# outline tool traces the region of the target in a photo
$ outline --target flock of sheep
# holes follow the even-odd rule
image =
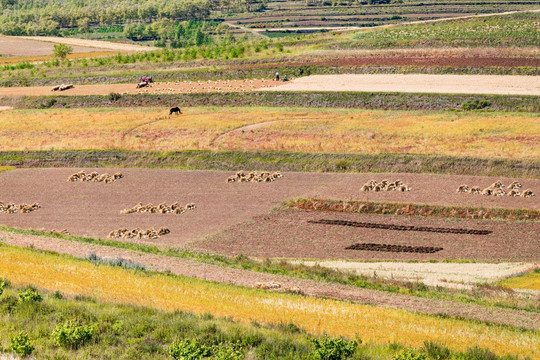
[[[520,197],[529,198],[535,196],[532,190],[527,189],[522,192],[519,191],[522,187],[522,184],[514,180],[505,190],[505,185],[501,181],[497,181],[488,187],[482,190],[481,190],[479,186],[474,186],[470,187],[465,184],[459,186],[457,190],[458,193],[462,193],[479,194],[486,196],[501,196]]]
[[[146,230],[142,230],[137,228],[130,230],[126,228],[121,228],[117,230],[113,231],[109,233],[109,237],[114,238],[133,238],[144,239],[142,238],[151,239],[156,239],[171,232],[167,227],[161,227],[160,229],[156,230],[152,228]]]
[[[268,173],[270,172],[259,172],[261,173],[254,172],[250,172],[246,174],[244,171],[238,171],[235,175],[229,176],[226,181],[227,183],[240,182],[272,182],[283,176],[280,172]]]
[[[169,206],[166,202],[161,203],[156,206],[150,203],[143,205],[141,201],[138,204],[131,208],[121,210],[121,214],[142,213],[160,213],[164,214],[168,213],[179,214],[183,214],[187,210],[192,210],[196,207],[194,203],[189,203],[184,206],[180,206],[177,201]]]
[[[41,207],[38,203],[34,203],[30,205],[25,203],[17,205],[13,203],[8,203],[4,204],[1,200],[0,203],[0,213],[6,213],[11,214],[19,212],[22,213],[28,213],[36,210],[40,208]]]
[[[122,178],[124,177],[121,173],[117,173],[110,175],[107,173],[100,174],[96,172],[93,172],[88,174],[82,170],[78,172],[69,176],[68,181],[73,182],[79,181],[84,182],[101,182],[110,183]]]
[[[362,186],[361,191],[373,191],[377,192],[384,191],[399,191],[403,192],[410,191],[411,188],[398,179],[393,182],[385,179],[378,183],[374,180],[370,180]]]

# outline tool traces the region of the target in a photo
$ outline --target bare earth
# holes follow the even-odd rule
[[[146,87],[137,90],[136,83],[130,84],[83,85],[77,85],[72,89],[67,90],[60,92],[55,92],[51,91],[52,86],[16,87],[0,88],[0,96],[33,96],[56,95],[107,95],[113,92],[123,94],[159,94],[190,93],[227,92],[244,92],[257,90],[279,85],[281,83],[262,79],[260,80],[232,80],[195,82],[183,82],[153,83]]]
[[[72,46],[74,53],[86,53],[100,51],[131,52],[156,50],[156,48],[130,44],[116,43],[104,41],[79,39],[74,38],[54,37],[26,36],[6,36],[0,35],[0,55],[11,56],[31,56],[52,55],[54,44],[63,43]]]
[[[489,283],[532,271],[537,265],[529,263],[428,263],[390,262],[368,262],[346,261],[301,261],[295,262],[310,266],[317,265],[343,271],[369,276],[376,276],[382,278],[416,282],[418,281],[430,286],[438,286],[451,288],[468,289],[479,283]]]
[[[216,171],[186,171],[166,169],[85,169],[101,173],[121,171],[125,177],[111,184],[67,182],[67,177],[79,169],[55,168],[51,169],[17,169],[0,173],[0,201],[19,204],[38,202],[43,208],[27,214],[0,214],[0,225],[22,228],[66,230],[75,235],[104,238],[112,231],[122,227],[147,229],[167,226],[172,232],[155,240],[138,240],[164,247],[182,247],[190,243],[193,247],[231,254],[245,253],[254,256],[314,258],[385,258],[428,259],[459,258],[510,259],[514,261],[534,261],[540,252],[540,223],[520,223],[519,227],[508,222],[466,221],[369,215],[307,213],[296,211],[286,214],[279,212],[269,215],[269,211],[285,200],[297,197],[312,197],[332,199],[426,203],[431,204],[540,209],[540,196],[531,198],[489,197],[467,194],[456,194],[455,189],[462,183],[487,186],[498,179],[486,177],[425,175],[421,174],[351,174],[285,173],[283,178],[271,183],[226,183],[225,179],[233,173]],[[329,225],[307,224],[308,219],[329,218],[327,216],[354,219],[363,218],[391,223],[495,230],[491,234],[483,236],[462,234],[449,234],[368,229]],[[445,250],[434,254],[386,253],[344,250],[346,246],[361,239],[427,246],[442,244]],[[120,214],[121,209],[132,207],[139,202],[157,204],[164,202],[195,203],[197,208],[181,215],[169,214]],[[411,192],[364,193],[359,188],[370,178],[381,179],[400,179],[413,188]],[[523,185],[540,194],[540,179],[522,179]],[[198,242],[213,234],[219,234],[208,241]],[[502,179],[505,184],[515,179]]]
[[[326,297],[401,309],[436,315],[443,314],[520,327],[540,330],[540,314],[532,313],[525,311],[482,306],[471,304],[440,300],[430,299],[364,289],[344,285],[327,283],[229,268],[182,259],[135,252],[128,250],[74,242],[51,238],[0,232],[0,239],[4,242],[12,245],[30,247],[70,254],[80,257],[88,256],[92,252],[101,257],[108,258],[115,258],[120,257],[143,264],[154,270],[161,271],[168,270],[175,274],[243,286],[252,287],[258,282],[278,282],[284,287],[299,287],[308,296]]]
[[[507,221],[464,220],[365,214],[289,210],[275,212],[269,215],[259,216],[248,222],[236,225],[222,232],[190,245],[197,249],[234,256],[241,254],[259,258],[297,258],[320,259],[381,260],[426,260],[464,259],[536,262],[540,253],[540,222],[518,223]],[[449,229],[487,230],[493,232],[486,235],[460,234],[419,231],[406,231],[377,228],[356,227],[339,225],[310,223],[310,221],[327,220],[342,220],[374,224],[423,227],[435,227]],[[345,248],[357,243],[369,243],[421,247],[439,247],[444,250],[433,253],[397,252],[381,251],[353,250]]]
[[[7,56],[15,56],[19,57],[24,56],[36,56],[53,55],[53,48],[55,44],[51,42],[43,41],[32,38],[24,38],[0,35],[0,55]],[[114,51],[111,49],[96,47],[86,46],[82,44],[78,45],[73,44],[73,53],[87,53],[99,51]],[[63,38],[61,40],[69,40]]]
[[[265,90],[276,91],[351,91],[374,92],[405,92],[428,93],[448,93],[518,95],[540,95],[540,76],[490,75],[440,75],[418,74],[347,74],[345,75],[315,75],[299,78],[279,86]]]

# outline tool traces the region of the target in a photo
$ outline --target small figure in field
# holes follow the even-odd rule
[[[178,114],[176,115],[182,114],[182,113],[179,107],[174,107],[170,109],[170,111],[169,116],[173,114],[174,113]]]
[[[285,82],[289,81],[288,80],[288,79],[287,75],[285,75],[282,81]]]
[[[275,81],[279,81],[280,77],[280,76],[279,72],[276,72],[275,75]]]

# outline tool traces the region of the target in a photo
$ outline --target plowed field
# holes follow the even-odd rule
[[[484,177],[418,175],[406,174],[339,174],[285,173],[283,177],[271,183],[225,183],[229,172],[134,169],[120,169],[125,177],[109,184],[94,182],[68,182],[67,177],[79,169],[58,169],[18,169],[0,173],[0,201],[19,204],[37,202],[43,207],[30,213],[0,214],[0,225],[31,229],[58,230],[66,229],[74,235],[106,238],[110,231],[123,227],[142,229],[168,227],[172,232],[154,240],[135,240],[162,246],[179,247],[236,226],[214,241],[199,246],[226,253],[246,253],[256,256],[364,258],[367,252],[343,249],[357,242],[378,242],[387,244],[444,247],[443,251],[431,254],[368,252],[368,258],[423,257],[444,258],[469,257],[527,260],[539,253],[538,240],[540,223],[514,223],[483,221],[462,221],[405,217],[350,215],[294,212],[267,215],[270,210],[285,200],[296,197],[313,197],[333,199],[408,202],[435,204],[540,209],[539,197],[528,198],[492,197],[458,193],[454,191],[462,182],[487,186],[497,179]],[[421,227],[460,228],[493,231],[487,235],[414,231],[395,231],[390,228],[364,228],[318,224],[308,224],[307,220],[336,219]],[[134,207],[138,202],[158,204],[164,202],[195,203],[197,208],[180,215],[152,213],[120,214],[121,209]],[[408,192],[361,192],[360,188],[369,178],[399,178],[413,189]],[[540,192],[540,180],[522,179],[522,183],[536,192]],[[94,169],[100,173],[113,173],[118,169]],[[235,234],[237,230],[240,237],[232,243],[228,234]],[[256,226],[238,224],[254,220]],[[506,184],[513,179],[500,179]]]

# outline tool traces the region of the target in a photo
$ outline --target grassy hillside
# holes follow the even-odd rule
[[[91,296],[97,300],[148,307],[168,312],[181,310],[203,315],[203,319],[212,320],[206,313],[219,317],[227,316],[246,324],[256,322],[264,324],[295,323],[289,329],[301,328],[316,334],[326,333],[332,336],[358,337],[370,345],[398,342],[407,346],[421,347],[425,340],[447,344],[452,349],[462,351],[478,345],[486,346],[495,353],[529,355],[538,354],[538,333],[450,318],[442,318],[358,304],[243,288],[175,276],[130,270],[54,254],[2,245],[0,249],[0,276],[19,287],[32,284],[50,292],[57,291],[68,296]],[[9,331],[0,335],[1,345],[7,349],[9,339],[24,329],[44,353],[76,354],[82,358],[94,357],[105,348],[112,358],[123,344],[138,333],[142,341],[131,344],[130,351],[143,355],[152,354],[162,356],[168,343],[175,339],[206,334],[223,334],[219,336],[208,335],[202,341],[208,344],[241,342],[243,351],[264,352],[256,358],[268,358],[264,351],[269,351],[270,358],[302,358],[310,349],[305,336],[294,335],[278,346],[280,335],[266,330],[247,329],[230,323],[233,330],[221,331],[224,321],[215,322],[213,328],[197,326],[197,318],[177,312],[162,324],[156,321],[165,315],[123,307],[106,307],[71,302],[67,304],[56,295],[49,296],[44,304],[30,292],[19,301],[10,290],[0,298],[0,320]],[[78,325],[91,327],[93,336],[77,352],[65,352],[51,334],[56,326],[64,324],[67,319]],[[253,334],[248,338],[259,340],[246,341],[245,332]],[[388,358],[388,353],[374,358]],[[193,326],[178,325],[187,321]],[[68,346],[71,351],[77,350],[77,346]],[[185,330],[165,331],[169,328]],[[32,322],[30,327],[21,324]],[[365,354],[371,358],[369,349]],[[119,312],[126,315],[119,318]]]

